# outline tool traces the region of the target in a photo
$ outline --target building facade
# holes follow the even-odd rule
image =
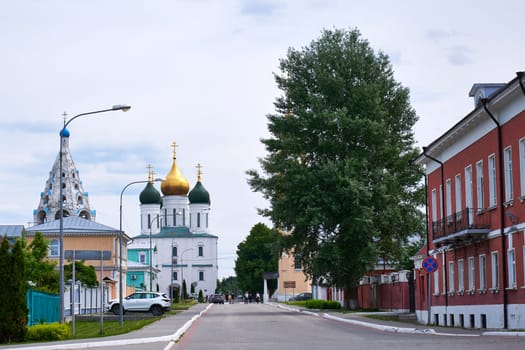
[[[140,195],[140,218],[141,226],[140,235],[133,237],[133,246],[140,245],[147,248],[142,250],[142,254],[149,264],[158,269],[157,282],[153,289],[164,292],[173,297],[181,295],[182,286],[186,284],[186,291],[188,295],[193,291],[198,294],[200,290],[206,296],[214,293],[217,285],[218,269],[217,249],[218,237],[209,232],[211,206],[210,195],[203,185],[201,179],[202,174],[200,164],[198,165],[197,182],[190,192],[189,182],[181,173],[176,162],[176,154],[174,146],[173,161],[171,169],[161,184],[162,196],[155,188],[153,184],[153,176],[150,171],[150,180]]]
[[[466,116],[423,150],[416,162],[425,168],[427,195],[428,244],[415,259],[416,265],[416,310],[420,321],[442,325],[471,328],[496,328],[525,329],[525,135],[525,91],[523,73],[519,72],[515,78],[504,84],[474,84],[469,94],[474,100],[474,109]],[[427,272],[423,261],[430,256],[437,262],[437,271]]]

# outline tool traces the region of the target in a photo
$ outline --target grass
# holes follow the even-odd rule
[[[132,331],[140,329],[147,325],[155,322],[166,316],[174,315],[188,309],[197,302],[191,300],[184,303],[173,303],[170,311],[165,313],[164,316],[154,317],[148,317],[138,320],[124,320],[123,326],[121,328],[119,320],[104,320],[103,325],[103,333],[100,332],[100,321],[81,321],[77,320],[75,323],[75,336],[71,339],[81,339],[103,337],[128,333]]]

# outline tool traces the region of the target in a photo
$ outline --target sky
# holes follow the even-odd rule
[[[472,110],[474,101],[467,94],[474,83],[504,83],[513,79],[517,71],[525,70],[525,49],[523,45],[525,1],[488,1],[344,0],[193,0],[148,1],[120,0],[65,1],[18,0],[0,2],[0,146],[2,151],[0,173],[0,224],[29,225],[59,148],[59,133],[65,111],[68,118],[81,113],[105,109],[117,104],[128,104],[133,107],[127,112],[111,112],[78,118],[69,125],[71,151],[85,191],[89,192],[91,208],[97,211],[97,222],[118,228],[121,191],[128,183],[147,179],[147,164],[152,165],[157,177],[165,177],[172,166],[172,143],[177,142],[177,165],[192,187],[196,183],[197,163],[203,164],[202,182],[211,196],[210,233],[218,236],[219,279],[233,275],[237,246],[257,223],[272,224],[257,213],[257,208],[267,208],[267,202],[247,185],[246,169],[260,169],[258,159],[266,155],[261,139],[269,136],[266,115],[276,112],[273,104],[279,93],[274,78],[280,59],[285,58],[288,48],[301,49],[320,37],[323,29],[358,29],[376,52],[382,51],[390,57],[396,80],[410,90],[411,104],[419,117],[414,132],[418,147],[428,145]],[[123,194],[123,229],[130,237],[139,234],[140,212],[138,196],[144,185],[131,185]]]

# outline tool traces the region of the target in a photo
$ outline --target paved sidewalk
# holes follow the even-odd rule
[[[200,303],[194,305],[188,309],[174,315],[167,316],[153,323],[138,330],[129,333],[113,336],[75,340],[59,341],[43,343],[26,343],[18,345],[12,345],[0,346],[0,350],[12,349],[23,350],[32,350],[36,349],[43,350],[53,350],[79,348],[89,348],[105,346],[133,344],[145,344],[165,341],[166,343],[177,341],[196,319],[205,312],[213,304]]]
[[[392,313],[373,312],[371,313],[347,313],[324,310],[309,310],[304,308],[296,307],[284,304],[274,303],[269,303],[280,308],[287,309],[291,311],[304,313],[319,317],[352,324],[360,326],[372,328],[387,332],[393,332],[413,334],[445,335],[448,336],[518,336],[525,337],[525,332],[521,332],[500,330],[491,330],[471,329],[455,327],[445,327],[398,321],[383,320],[367,317],[373,314],[380,315],[391,315]]]

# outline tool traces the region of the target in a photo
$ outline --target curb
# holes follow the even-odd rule
[[[414,334],[435,335],[455,337],[468,337],[491,336],[512,336],[525,337],[525,332],[511,331],[487,331],[480,334],[450,333],[445,333],[437,332],[431,328],[424,328],[420,329],[416,328],[409,328],[389,326],[339,317],[324,313],[321,315],[318,313],[298,308],[289,307],[281,304],[269,303],[269,304],[288,311],[297,312],[346,323],[370,328],[386,332],[409,334]]]
[[[182,336],[193,323],[212,307],[213,304],[209,304],[206,308],[199,313],[195,315],[173,334],[165,336],[152,337],[123,339],[115,340],[107,340],[85,343],[87,342],[54,344],[37,346],[38,350],[65,350],[73,348],[78,349],[83,349],[99,347],[103,347],[121,345],[125,345],[144,344],[158,342],[168,342],[168,344],[163,350],[169,350]],[[12,348],[10,349],[23,350],[34,350],[36,344],[32,344],[28,347],[22,347]],[[8,348],[1,348],[7,350]]]

